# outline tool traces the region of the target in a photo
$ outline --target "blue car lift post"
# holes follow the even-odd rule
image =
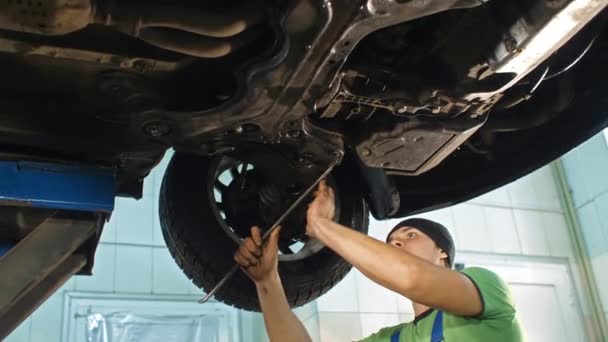
[[[0,284],[0,341],[7,336],[41,304],[73,275],[80,272],[90,274],[95,249],[104,223],[112,212],[114,206],[115,186],[114,171],[110,169],[43,163],[11,161],[0,161],[0,206],[42,208],[51,213],[44,221],[0,257],[0,273],[2,277]]]

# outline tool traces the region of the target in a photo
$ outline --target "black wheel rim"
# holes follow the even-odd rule
[[[272,184],[257,184],[260,180],[256,173],[256,166],[227,156],[221,156],[214,161],[208,175],[207,190],[211,211],[225,234],[238,245],[249,235],[247,224],[242,221],[255,222],[255,215],[252,202],[256,201],[261,203],[268,201],[267,205],[272,206]],[[325,247],[320,241],[307,237],[304,233],[305,227],[301,227],[301,233],[290,239],[281,239],[279,246],[279,262],[286,262],[298,261],[309,257],[321,251]],[[336,190],[336,217],[340,217],[340,202],[338,193]],[[293,191],[293,196],[297,196],[297,192],[292,189],[280,189],[287,192]],[[234,192],[242,191],[241,198],[235,198]],[[334,180],[328,179],[328,183],[335,189]],[[240,225],[235,223],[235,215],[240,222]],[[252,197],[251,192],[255,193],[257,198]],[[265,230],[269,227],[259,227]]]

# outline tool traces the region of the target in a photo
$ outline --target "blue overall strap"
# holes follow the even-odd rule
[[[435,318],[433,325],[431,336],[431,342],[443,342],[443,311],[438,311]],[[399,329],[392,334],[390,342],[399,342],[400,334],[402,329]]]
[[[436,316],[434,322],[431,335],[431,342],[442,342],[444,337],[443,334],[443,313],[442,311],[438,311]]]
[[[399,342],[400,335],[401,331],[401,328],[395,332],[391,335],[391,341],[389,342]]]

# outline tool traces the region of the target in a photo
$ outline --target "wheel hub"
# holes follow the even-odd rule
[[[286,175],[269,175],[267,170],[276,170],[276,166],[272,168],[259,168],[224,156],[218,164],[213,185],[216,215],[222,227],[226,232],[237,244],[250,235],[251,225],[257,225],[263,230],[270,228],[287,209],[301,194],[304,188],[301,183],[285,181]],[[279,242],[280,260],[285,261],[302,259],[320,250],[324,246],[317,241],[308,239],[305,232],[307,206],[303,203],[291,213],[283,222]],[[312,201],[312,194],[303,202]],[[337,204],[339,209],[339,200]]]
[[[226,215],[225,220],[228,225],[232,228],[239,237],[245,237],[250,235],[250,227],[255,224],[259,225],[263,224],[261,215],[257,205],[259,200],[258,195],[261,191],[258,179],[259,175],[254,170],[245,172],[245,178],[246,182],[243,187],[242,178],[235,178],[231,181],[226,189],[221,196],[222,202],[222,206]]]

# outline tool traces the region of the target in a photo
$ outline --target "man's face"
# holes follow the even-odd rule
[[[393,232],[389,237],[387,243],[393,246],[404,250],[432,263],[441,266],[447,265],[447,254],[440,249],[430,237],[413,227],[401,227]]]

